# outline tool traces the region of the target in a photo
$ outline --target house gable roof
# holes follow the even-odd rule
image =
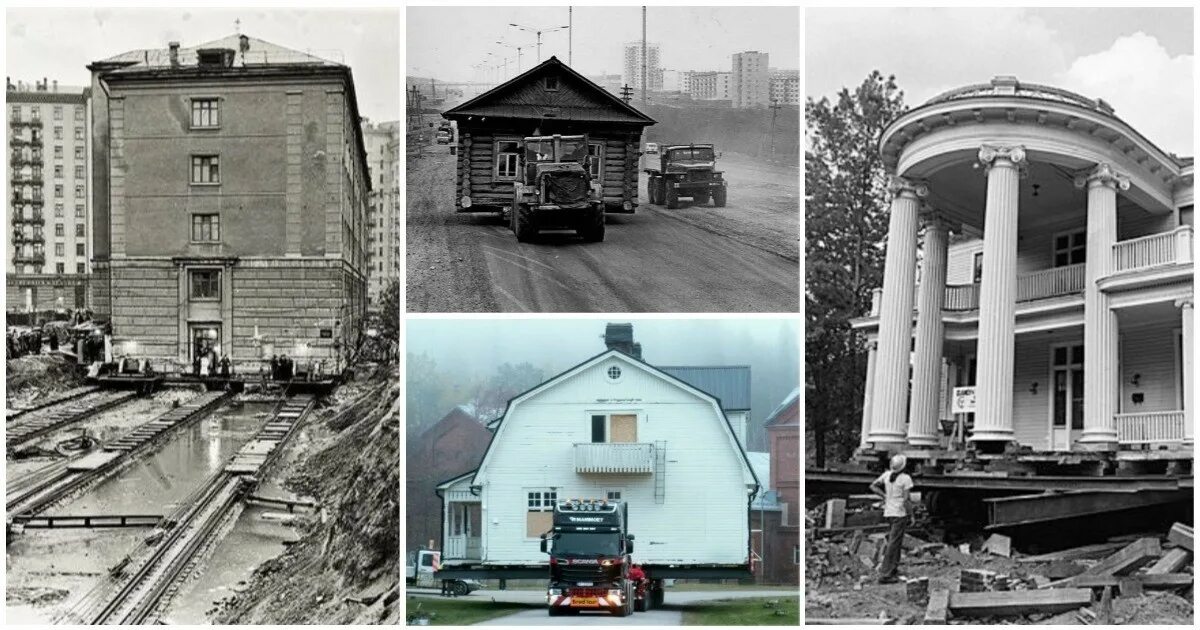
[[[295,65],[345,67],[340,64],[303,52],[288,48],[260,39],[247,36],[248,49],[244,52],[238,52],[234,62],[234,66],[282,66]],[[120,66],[112,72],[129,72],[172,66],[169,48],[132,50],[95,62],[95,64]],[[197,51],[220,49],[240,51],[240,35],[232,34],[223,38],[190,47],[180,47],[177,57],[179,68],[198,67]]]
[[[800,389],[798,385],[770,414],[764,424],[764,426],[771,426],[777,424],[783,424],[783,420],[788,417],[784,412],[794,405],[798,405]],[[798,417],[793,419],[798,424]]]
[[[661,370],[717,398],[721,403],[723,409],[727,411],[748,411],[751,407],[750,384],[750,366],[656,366]]]
[[[611,358],[617,358],[652,375],[667,381],[708,402],[724,422],[725,433],[731,447],[735,448],[740,456],[744,472],[755,484],[757,492],[762,486],[744,449],[737,439],[734,431],[717,398],[662,370],[618,350],[610,349],[592,357],[579,364],[512,398],[508,401],[504,412],[497,422],[493,437],[483,457],[472,481],[474,486],[480,472],[485,470],[492,453],[492,447],[501,437],[507,425],[504,421],[508,419],[514,406],[595,365]]]
[[[443,117],[453,120],[481,117],[538,120],[560,120],[576,122],[605,122],[647,126],[657,122],[553,57],[510,80],[480,95],[444,112]],[[542,80],[547,77],[558,77],[557,89],[549,90],[544,88]]]

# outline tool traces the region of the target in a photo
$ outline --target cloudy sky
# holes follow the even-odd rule
[[[376,121],[400,119],[402,106],[399,81],[400,17],[398,9],[310,10],[258,8],[234,9],[106,9],[56,8],[52,9],[7,9],[6,14],[6,74],[14,81],[32,82],[44,78],[57,79],[61,85],[88,85],[91,79],[85,65],[133,49],[166,48],[168,41],[180,41],[185,47],[233,35],[239,19],[242,33],[289,48],[305,51],[352,66],[361,114]]]
[[[940,92],[967,84],[986,82],[998,74],[1016,75],[1020,80],[1057,86],[1111,103],[1119,116],[1165,150],[1193,156],[1193,19],[1191,9],[1112,9],[1102,8],[1018,9],[853,9],[809,9],[805,15],[806,52],[805,89],[808,96],[830,96],[843,86],[857,86],[873,68],[896,76],[909,105],[917,105]]]
[[[509,57],[509,75],[516,75],[516,50],[496,44],[497,40],[525,46],[521,52],[522,68],[527,70],[536,62],[536,35],[508,26],[512,23],[545,29],[568,25],[567,7],[471,7],[408,7],[406,74],[450,81],[476,81],[482,77],[472,66],[485,62],[488,52]],[[647,41],[660,43],[663,68],[681,70],[730,70],[732,53],[750,50],[768,52],[771,67],[794,69],[799,68],[799,9],[784,7],[658,7],[647,9]],[[574,67],[586,75],[623,72],[623,43],[641,40],[641,7],[618,7],[575,7],[573,16],[572,59]],[[542,60],[554,55],[565,62],[568,58],[568,38],[566,30],[542,34]],[[448,37],[447,26],[453,24],[454,37]]]

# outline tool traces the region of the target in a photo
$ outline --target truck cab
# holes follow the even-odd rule
[[[520,242],[531,241],[538,231],[546,229],[573,229],[586,241],[598,242],[604,239],[604,212],[600,183],[593,181],[588,169],[590,159],[587,150],[587,137],[583,135],[569,136],[554,135],[527,137],[523,140],[524,158],[519,181],[515,182],[512,205],[509,213],[510,227]]]
[[[660,148],[658,168],[649,168],[644,171],[649,175],[648,192],[651,204],[665,205],[669,209],[679,208],[679,197],[691,197],[695,205],[704,205],[711,199],[715,207],[724,207],[726,203],[727,184],[721,171],[716,170],[717,153],[713,144],[689,144],[685,145],[667,145]]]
[[[617,616],[627,616],[634,611],[635,586],[628,578],[635,537],[629,534],[626,505],[620,502],[571,499],[555,504],[551,531],[543,536],[540,549],[550,555],[550,578],[547,592],[548,614],[554,616],[590,610],[608,612]]]

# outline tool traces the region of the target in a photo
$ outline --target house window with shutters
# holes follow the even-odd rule
[[[527,529],[526,538],[539,538],[542,534],[551,531],[554,506],[557,500],[557,491],[549,489],[527,489],[527,514],[526,523]]]
[[[519,173],[521,152],[519,140],[496,140],[494,148],[495,162],[493,175],[495,181],[514,181],[518,179]]]

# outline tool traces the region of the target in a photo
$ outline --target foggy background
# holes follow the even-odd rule
[[[698,319],[681,320],[613,318],[607,319],[533,320],[408,320],[406,330],[407,426],[410,437],[437,422],[456,405],[468,405],[487,421],[501,413],[506,400],[606,350],[602,337],[607,323],[633,323],[634,341],[642,344],[643,360],[652,365],[750,365],[752,405],[747,441],[749,450],[766,450],[763,421],[799,384],[799,322],[786,319]]]

